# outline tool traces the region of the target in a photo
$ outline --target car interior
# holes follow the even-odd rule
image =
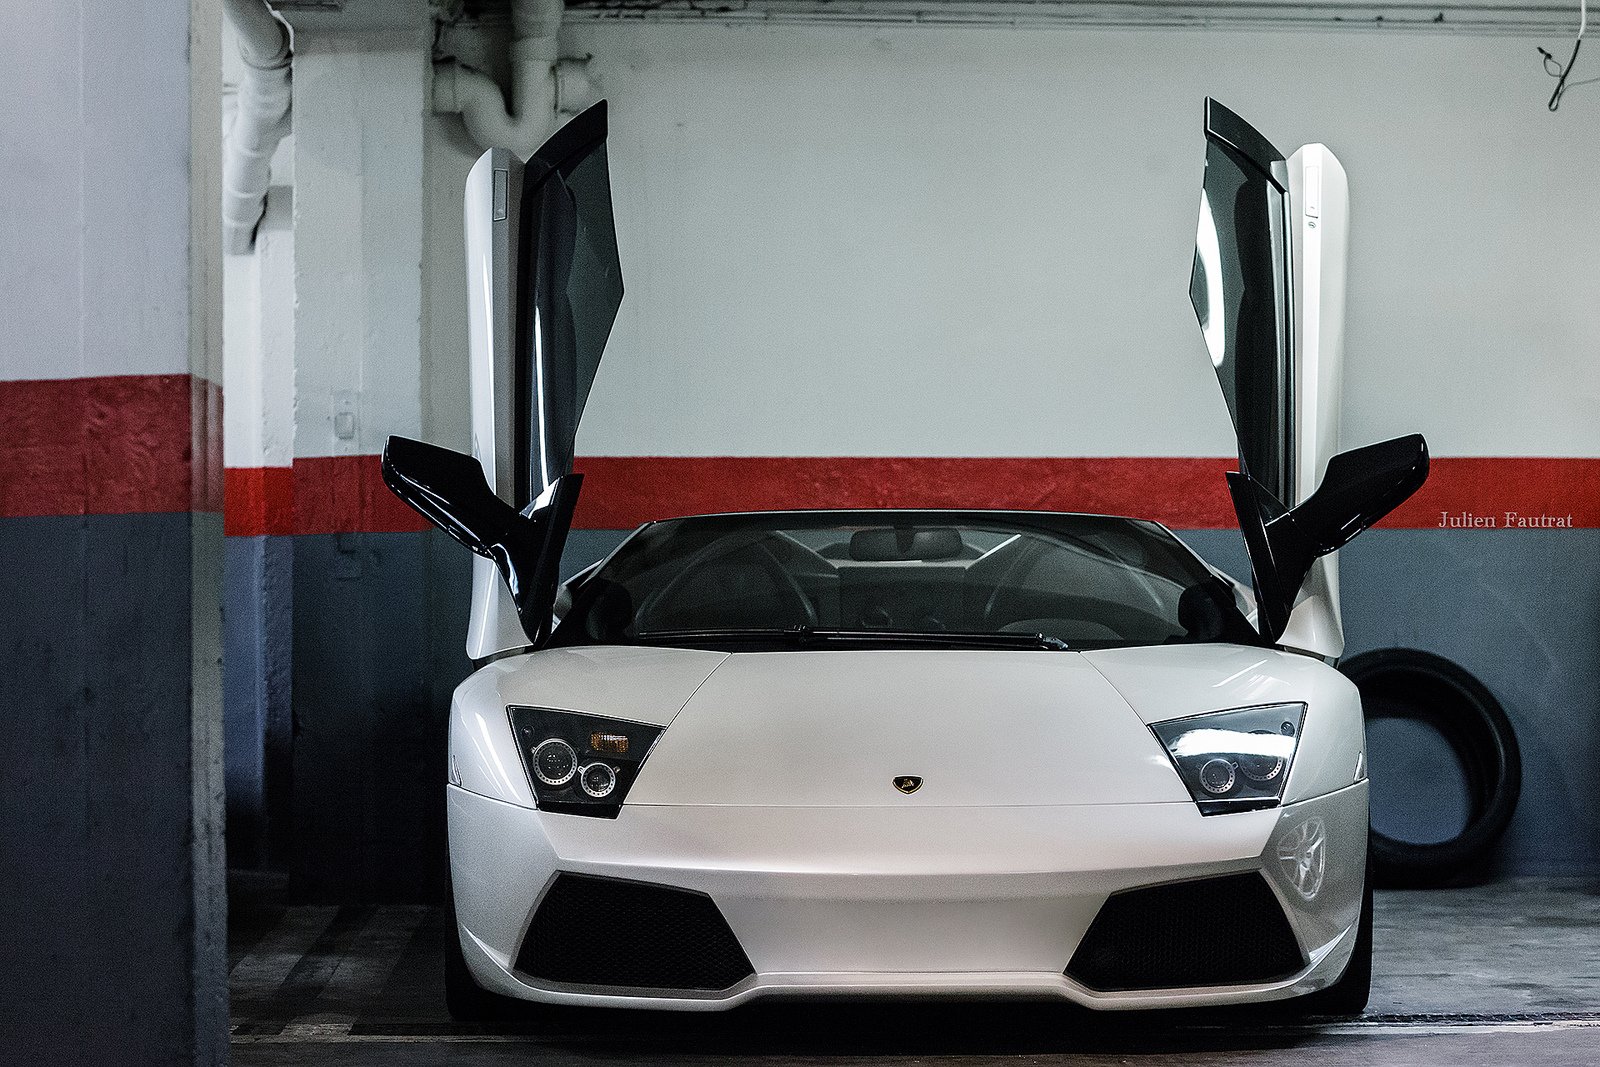
[[[925,521],[888,516],[829,524],[797,523],[777,514],[763,521],[674,520],[648,527],[581,583],[563,640],[619,641],[643,635],[714,631],[781,631],[797,629],[894,633],[1038,634],[1080,649],[1202,640],[1242,640],[1252,633],[1231,588],[1161,526],[1140,521],[1075,515],[1065,529],[1002,523]]]

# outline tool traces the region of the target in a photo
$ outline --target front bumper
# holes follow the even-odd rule
[[[449,788],[449,828],[455,901],[467,965],[484,988],[522,999],[582,1005],[717,1010],[769,995],[1057,997],[1102,1010],[1194,1006],[1282,999],[1319,989],[1338,979],[1353,948],[1362,897],[1367,827],[1367,785],[1363,783],[1282,809],[1201,818],[1193,803],[1040,808],[626,807],[615,821],[544,813]],[[1260,870],[1287,918],[1306,964],[1295,974],[1260,984],[1112,991],[1092,989],[1065,973],[1078,945],[1110,895],[1132,888]],[[682,888],[709,894],[748,957],[755,973],[723,990],[655,990],[573,985],[533,978],[515,965],[541,897],[561,871]],[[1307,841],[1322,840],[1322,860],[1307,872]]]

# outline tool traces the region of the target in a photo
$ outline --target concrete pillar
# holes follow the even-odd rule
[[[295,496],[293,660],[295,849],[290,892],[299,900],[421,900],[436,897],[442,882],[442,765],[444,709],[435,688],[441,671],[428,644],[430,571],[426,526],[387,491],[380,479],[378,457],[389,433],[420,437],[423,405],[424,134],[430,73],[427,26],[408,33],[304,33],[297,35],[295,67]]]
[[[0,337],[0,561],[0,745],[9,768],[0,778],[0,970],[0,1042],[8,1057],[33,1064],[101,1062],[163,1064],[225,1062],[227,1022],[220,695],[221,432],[218,52],[221,20],[215,0],[150,0],[134,7],[108,0],[71,0],[12,9],[0,64],[0,91],[11,101],[0,173],[11,209],[0,213]]]
[[[226,485],[224,592],[224,689],[228,862],[234,870],[282,870],[292,844],[292,717],[290,697],[292,590],[294,387],[294,327],[293,132],[278,143],[270,166],[271,182],[252,250],[225,257]],[[231,31],[225,29],[222,54],[224,113],[230,111],[245,68]]]
[[[421,332],[423,237],[423,126],[431,67],[421,27],[416,33],[360,34],[303,33],[297,37],[294,73],[296,98],[295,176],[296,281],[295,456],[301,458],[374,457],[391,432],[417,436],[421,423]]]
[[[230,869],[283,870],[291,844],[292,716],[290,698],[291,663],[294,399],[294,323],[293,134],[281,141],[272,163],[272,182],[251,252],[225,256],[225,332],[227,412],[225,422],[226,498],[224,589],[224,683],[228,858]],[[237,50],[224,41],[224,71],[237,60]]]

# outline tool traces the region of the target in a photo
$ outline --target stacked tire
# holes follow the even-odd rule
[[[1410,719],[1436,731],[1450,744],[1464,772],[1469,811],[1464,828],[1450,839],[1426,843],[1406,841],[1372,830],[1371,840],[1374,881],[1380,887],[1423,887],[1450,884],[1483,869],[1485,859],[1508,827],[1520,796],[1522,770],[1520,752],[1512,726],[1500,703],[1476,677],[1446,658],[1420,650],[1393,648],[1365,652],[1340,664],[1340,668],[1360,689],[1368,724],[1383,718]]]

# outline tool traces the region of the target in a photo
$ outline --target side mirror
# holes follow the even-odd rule
[[[1426,482],[1430,457],[1424,437],[1414,434],[1338,454],[1329,461],[1323,481],[1312,495],[1291,510],[1245,473],[1228,473],[1228,483],[1255,574],[1262,636],[1273,642],[1283,633],[1300,588],[1316,559],[1341,547],[1394,510]]]
[[[529,640],[537,647],[549,636],[560,559],[583,478],[573,473],[556,481],[546,503],[520,512],[500,499],[489,486],[478,461],[463,453],[403,437],[390,436],[382,456],[382,472],[386,485],[402,500],[469,549],[492,560],[506,582]]]
[[[1426,440],[1418,433],[1340,453],[1329,461],[1323,480],[1314,493],[1291,512],[1297,529],[1319,556],[1334,551],[1390,513],[1423,486],[1430,466]]]
[[[435,445],[398,436],[389,437],[382,458],[382,472],[386,485],[399,497],[434,524],[477,554],[493,558],[493,545],[504,544],[521,515],[491,490],[479,462],[469,455]]]

